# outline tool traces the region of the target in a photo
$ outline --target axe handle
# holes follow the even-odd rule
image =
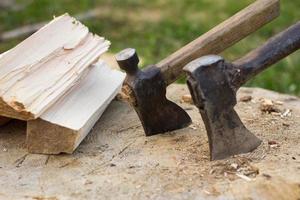
[[[239,70],[239,77],[234,84],[237,88],[244,84],[250,79],[270,66],[275,63],[294,52],[300,48],[300,21],[268,40],[265,44],[258,48],[252,51],[242,58],[238,60],[233,63]]]
[[[271,21],[279,15],[280,11],[280,5],[279,0],[258,0],[252,4],[222,23],[211,30],[185,46],[179,50],[169,56],[157,64],[156,66],[160,68],[165,81],[167,85],[171,84],[180,77],[183,73],[182,69],[186,64],[195,59],[202,56],[210,54],[218,54],[255,31],[264,25]]]

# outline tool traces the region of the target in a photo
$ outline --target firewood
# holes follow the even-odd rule
[[[88,74],[79,83],[79,84],[73,87],[68,94],[57,102],[37,119],[33,120],[27,122],[27,144],[29,152],[34,153],[53,154],[57,154],[62,152],[67,153],[72,153],[93,127],[109,104],[117,94],[121,87],[123,81],[125,77],[124,73],[111,69],[102,61],[93,66]]]
[[[4,53],[0,57],[0,115],[23,120],[30,120],[38,118],[42,113],[52,105],[79,80],[82,75],[87,71],[88,67],[98,59],[108,48],[111,43],[103,38],[88,32],[88,28],[83,25],[78,21],[66,14],[53,20],[37,32],[12,49]]]

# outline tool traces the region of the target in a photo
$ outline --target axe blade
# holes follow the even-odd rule
[[[199,110],[206,127],[209,143],[211,160],[223,159],[233,155],[250,152],[255,149],[261,144],[261,140],[259,139],[246,128],[242,122],[234,109],[236,103],[236,93],[229,80],[227,74],[228,68],[232,67],[229,63],[225,63],[223,57],[211,55],[212,56],[205,56],[195,60],[186,66],[184,69],[187,73],[188,77],[187,83],[194,102]]]
[[[131,87],[137,102],[134,107],[143,125],[146,135],[149,136],[157,134],[171,131],[179,129],[186,127],[191,123],[191,119],[187,113],[180,107],[166,98],[166,86],[161,75],[160,70],[154,66],[150,66],[143,71],[139,71],[134,78],[135,79],[126,83],[132,83]]]
[[[116,59],[119,65],[127,74],[124,84],[127,88],[126,92],[132,101],[131,103],[138,115],[143,126],[146,136],[150,136],[156,134],[168,132],[186,127],[191,123],[191,119],[187,113],[180,107],[166,98],[166,84],[161,74],[160,69],[155,66],[149,66],[143,71],[138,68],[139,59],[135,50],[130,48],[122,51],[116,55]]]

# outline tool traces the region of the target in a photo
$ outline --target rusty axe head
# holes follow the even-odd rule
[[[262,142],[244,126],[234,109],[236,103],[236,91],[234,87],[233,88],[230,81],[229,73],[232,66],[230,63],[226,63],[222,57],[213,55],[205,56],[195,60],[188,64],[184,69],[187,73],[188,77],[187,83],[195,104],[199,109],[206,128],[209,142],[211,160],[222,159],[232,155],[248,152],[254,150]]]
[[[187,113],[180,107],[166,98],[166,84],[161,74],[160,69],[152,65],[143,70],[138,69],[139,59],[135,49],[128,48],[120,52],[116,55],[116,59],[121,69],[123,69],[127,74],[123,87],[128,96],[130,96],[131,103],[140,118],[142,125],[147,136],[166,132],[186,127],[191,123],[191,119]]]

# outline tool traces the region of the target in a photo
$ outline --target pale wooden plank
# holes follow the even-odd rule
[[[28,121],[27,126],[27,145],[29,152],[35,153],[52,154],[57,154],[63,152],[68,153],[72,153],[89,132],[120,89],[123,81],[125,77],[124,73],[111,69],[102,61],[93,66],[86,76],[64,97],[57,102],[50,108],[46,112],[41,115],[39,119]]]

